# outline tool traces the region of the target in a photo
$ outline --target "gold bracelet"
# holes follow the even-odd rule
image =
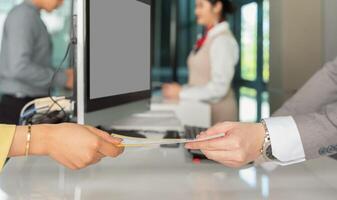
[[[26,142],[25,155],[27,158],[29,155],[30,145],[32,132],[31,129],[32,131],[32,126],[30,123],[28,126],[28,130],[26,138]]]

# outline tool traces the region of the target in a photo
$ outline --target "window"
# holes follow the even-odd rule
[[[263,78],[264,82],[268,83],[270,74],[269,72],[270,66],[270,19],[270,9],[269,0],[265,0],[264,2],[263,0]]]
[[[241,10],[241,78],[245,80],[252,81],[256,80],[257,76],[257,30],[258,26],[257,11],[258,9],[256,1],[243,6]]]
[[[257,121],[257,91],[254,89],[246,87],[241,87],[239,91],[239,106],[240,110],[239,115],[239,120],[243,122],[253,122]]]
[[[262,118],[269,117],[270,113],[268,100],[269,98],[267,90],[267,85],[269,81],[269,69],[270,43],[269,32],[270,28],[269,23],[269,0],[239,0],[239,11],[234,15],[235,27],[234,32],[240,44],[241,57],[235,82],[236,93],[238,94],[239,102],[239,111],[240,120],[253,122],[258,121]]]
[[[154,88],[162,82],[176,81],[183,84],[187,82],[187,78],[188,74],[187,69],[187,58],[194,45],[198,35],[202,30],[197,26],[194,13],[195,1],[175,0],[157,0],[153,1],[155,10],[154,11],[154,22],[155,26],[154,31],[154,55],[153,74]]]

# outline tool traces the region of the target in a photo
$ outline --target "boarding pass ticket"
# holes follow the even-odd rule
[[[223,133],[219,134],[203,138],[199,139],[163,139],[155,140],[142,138],[138,138],[122,136],[117,134],[111,134],[111,136],[122,139],[123,140],[121,145],[118,146],[123,147],[142,147],[156,145],[178,144],[189,143],[197,142],[201,142],[215,139],[220,138],[226,136],[224,135],[226,134]]]

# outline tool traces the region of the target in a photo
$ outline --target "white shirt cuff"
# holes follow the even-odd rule
[[[296,124],[293,118],[289,116],[290,117],[276,117],[265,119],[266,124],[270,135],[272,151],[273,152],[273,156],[277,158],[279,162],[276,162],[281,165],[289,165],[294,164],[305,161],[305,154],[301,138]]]

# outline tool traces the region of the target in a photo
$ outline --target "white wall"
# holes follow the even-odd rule
[[[271,104],[271,111],[274,111],[282,105],[284,101],[290,97],[318,70],[322,67],[325,62],[337,56],[337,0],[270,0],[271,12],[271,72],[271,79],[269,87]]]
[[[281,106],[283,102],[291,96],[321,67],[325,60],[324,55],[324,34],[323,27],[324,15],[323,0],[270,0],[270,20],[271,60],[271,74],[269,87],[271,104],[271,111],[274,111]]]
[[[325,44],[324,51],[324,58],[326,62],[329,61],[333,60],[337,55],[337,0],[323,0],[323,12],[324,18],[323,16],[324,23],[323,21],[324,29],[324,46]]]

